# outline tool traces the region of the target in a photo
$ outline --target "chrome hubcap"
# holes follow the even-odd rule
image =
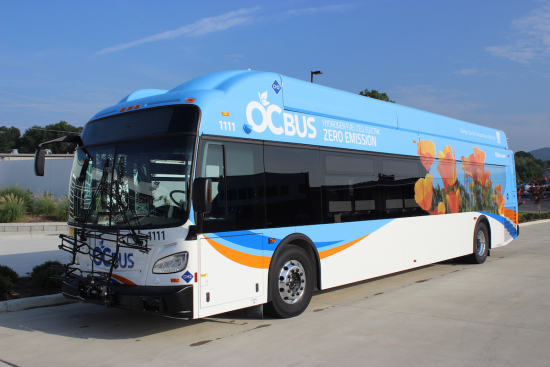
[[[484,254],[486,246],[486,240],[484,231],[480,230],[479,230],[476,236],[476,251],[478,255],[479,256],[485,255]]]
[[[290,260],[281,268],[279,279],[279,293],[281,297],[286,303],[291,304],[296,303],[302,296],[305,289],[306,275],[305,271],[301,263],[295,260]]]

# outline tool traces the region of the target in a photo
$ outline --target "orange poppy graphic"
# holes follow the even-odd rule
[[[502,185],[495,185],[494,188],[495,192],[493,195],[494,202],[497,204],[498,212],[500,214],[502,214],[505,201],[504,197],[502,193]]]
[[[429,214],[432,215],[445,214],[446,212],[446,207],[444,203],[442,202],[440,202],[436,208]]]
[[[483,151],[476,147],[474,147],[474,152],[467,157],[461,156],[463,163],[461,166],[467,176],[472,177],[473,180],[479,182],[479,171],[485,172],[484,169],[484,163],[486,155]],[[484,177],[485,178],[489,177],[488,176]]]
[[[435,158],[435,144],[430,140],[424,141],[426,140],[422,140],[418,142],[418,147],[417,152],[420,157],[422,163],[428,172],[429,171],[433,162]]]
[[[456,162],[452,148],[450,145],[444,147],[443,151],[438,152],[437,156],[439,160],[439,164],[437,168],[443,181],[444,187],[446,191],[448,187],[453,187],[457,180],[457,173]]]
[[[459,212],[460,204],[460,190],[455,190],[446,195],[446,199],[451,213],[457,213]]]
[[[478,167],[477,172],[477,181],[483,186],[484,186],[488,183],[489,185],[491,181],[489,177],[490,177],[491,173],[489,170],[479,169]]]
[[[415,187],[415,200],[423,210],[429,212],[431,208],[432,204],[433,190],[433,177],[431,174],[427,174],[425,178],[421,178],[416,182]]]

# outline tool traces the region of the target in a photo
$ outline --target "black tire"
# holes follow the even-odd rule
[[[487,225],[483,222],[478,222],[475,227],[473,239],[473,253],[467,257],[468,262],[474,264],[482,264],[486,261],[488,253],[489,247],[489,233]]]
[[[315,275],[314,266],[306,251],[300,247],[293,245],[287,245],[277,257],[270,267],[269,280],[269,297],[271,301],[266,306],[266,311],[274,317],[283,318],[290,318],[300,315],[308,306],[312,297],[315,281]]]

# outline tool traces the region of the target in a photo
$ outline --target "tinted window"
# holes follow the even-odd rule
[[[377,160],[375,156],[328,153],[322,152],[321,154],[325,169],[324,182],[322,189],[324,223],[335,223],[376,219],[380,217]]]
[[[82,134],[82,138],[85,145],[89,145],[93,144],[138,138],[150,137],[174,133],[196,133],[196,128],[199,116],[199,109],[195,106],[190,105],[188,106],[175,106],[160,108],[139,110],[135,112],[130,112],[124,113],[103,119],[90,122],[85,126]]]
[[[202,150],[203,158],[201,165],[201,176],[212,178],[212,211],[205,215],[204,232],[220,232],[238,230],[256,229],[265,227],[265,214],[263,198],[263,151],[261,145],[254,145],[234,143],[221,143],[207,142]]]
[[[426,214],[415,201],[415,193],[414,188],[415,184],[424,172],[421,168],[420,160],[413,158],[384,158],[380,158],[380,165],[381,171],[379,178],[382,218],[391,218],[422,215]]]
[[[316,224],[322,223],[321,180],[319,157],[319,151],[315,150],[286,147],[264,146],[265,169],[267,228]]]

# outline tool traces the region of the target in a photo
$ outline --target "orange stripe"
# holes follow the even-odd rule
[[[506,217],[510,219],[513,223],[518,224],[518,214],[514,211],[510,209],[503,207],[502,210],[502,214]]]
[[[113,278],[121,282],[126,285],[138,285],[133,282],[121,276],[114,274],[112,274],[112,278]],[[107,275],[109,273],[105,272],[98,271],[98,273],[106,274]]]
[[[121,276],[114,274],[112,274],[112,278],[113,278],[121,282],[126,285],[136,285],[135,283]]]
[[[226,257],[233,261],[246,266],[256,268],[264,269],[268,269],[270,264],[271,258],[269,257],[260,256],[248,254],[238,251],[222,245],[211,239],[206,236],[204,236],[208,243],[221,254]]]
[[[319,254],[320,259],[323,259],[327,257],[331,256],[348,248],[365,238],[369,236],[367,235],[360,238],[350,242],[334,248],[328,250],[322,251]]]

